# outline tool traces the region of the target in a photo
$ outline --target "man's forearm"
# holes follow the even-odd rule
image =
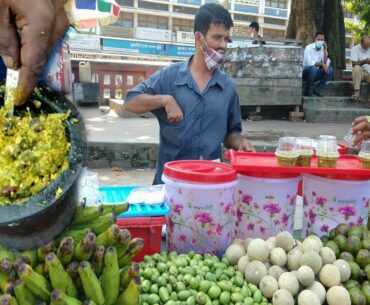
[[[368,59],[363,59],[365,60],[356,61],[352,61],[352,67],[353,67],[357,65],[362,66],[368,63]]]
[[[130,101],[124,104],[124,109],[129,112],[131,112],[137,114],[142,114],[148,112],[165,107],[167,96],[165,95],[158,95],[140,94],[134,98]]]

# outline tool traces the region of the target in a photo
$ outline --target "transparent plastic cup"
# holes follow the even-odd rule
[[[297,158],[298,158],[299,154],[297,148],[297,142],[295,137],[283,137],[279,139],[279,142],[278,147],[275,153],[276,157],[277,157],[278,163],[281,166],[295,166]]]
[[[333,136],[329,136],[331,137],[327,137],[319,138],[319,139],[317,143],[316,153],[318,161],[318,167],[320,167],[335,168],[336,166],[337,159],[339,158],[339,153],[337,147],[337,141],[335,137]]]
[[[313,153],[314,153],[313,148],[313,141],[311,138],[307,137],[298,137],[296,138],[297,144],[297,148],[299,155],[296,162],[296,166],[305,167],[310,167]]]
[[[362,167],[365,169],[370,169],[370,140],[366,141],[363,141],[361,145],[361,149],[359,153],[359,157],[360,157],[362,163]]]
[[[352,134],[352,130],[353,132],[352,128],[350,128],[346,135],[343,138],[348,144],[352,145],[353,141],[355,140],[356,136]]]
[[[319,140],[335,140],[335,141],[337,140],[335,136],[331,135],[320,135],[319,138]]]

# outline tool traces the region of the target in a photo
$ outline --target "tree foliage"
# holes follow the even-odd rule
[[[345,0],[344,3],[347,11],[358,17],[359,22],[346,21],[346,29],[354,33],[355,39],[359,40],[361,36],[365,34],[370,35],[370,0]]]

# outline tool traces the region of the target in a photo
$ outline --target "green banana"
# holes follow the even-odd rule
[[[119,215],[125,212],[129,209],[129,205],[128,202],[124,201],[119,203],[111,204],[104,203],[103,206],[104,210],[103,213],[104,215],[108,213],[114,213],[115,215]]]
[[[113,224],[115,224],[116,220],[116,217],[114,213],[109,213],[107,214],[99,217],[93,221],[92,221],[87,224],[71,227],[74,229],[82,229],[87,226],[96,234],[98,235],[102,233],[106,230]]]
[[[105,305],[112,305],[116,300],[119,294],[120,286],[120,278],[118,262],[117,256],[117,252],[115,247],[108,247],[105,254],[104,259],[104,266],[103,271],[101,277],[101,284],[105,300]]]
[[[66,236],[68,237],[64,237],[61,241],[57,251],[57,256],[63,265],[66,265],[70,263],[72,259],[74,251],[74,240],[72,237]]]
[[[4,294],[0,296],[0,305],[18,305],[17,299],[12,296],[13,295],[8,294]]]
[[[18,256],[14,262],[14,265],[13,266],[15,271],[18,272],[18,269],[20,265],[24,263],[29,264],[30,262],[31,261],[27,258],[22,256]]]
[[[40,263],[38,264],[33,268],[34,270],[34,271],[48,279],[49,275],[48,271],[44,263]],[[18,268],[19,270],[19,267]]]
[[[120,229],[118,225],[114,224],[109,227],[109,228],[99,235],[97,236],[96,240],[96,244],[98,245],[102,245],[105,247],[111,246],[115,244],[119,237]]]
[[[12,294],[14,289],[14,283],[9,274],[1,272],[0,273],[0,291],[5,294],[10,293],[8,294]]]
[[[125,229],[120,229],[120,231],[118,241],[115,245],[117,249],[117,255],[119,258],[126,254],[127,248],[129,243],[131,239],[131,234],[129,230]]]
[[[132,263],[125,266],[124,267],[121,271],[120,274],[120,287],[121,289],[125,289],[128,286],[132,279],[139,275],[140,267],[138,263]]]
[[[80,263],[78,270],[86,297],[90,299],[96,303],[98,305],[104,305],[105,301],[104,295],[99,281],[91,267],[91,266],[88,261],[84,261]]]
[[[53,239],[52,241],[46,242],[42,242],[38,248],[37,250],[38,258],[38,259],[40,263],[44,263],[46,255],[51,252],[55,252],[55,242]]]
[[[102,204],[97,206],[93,206],[77,207],[77,209],[73,219],[71,223],[72,226],[85,225],[92,221],[93,221],[103,214],[104,209]]]
[[[27,288],[37,297],[45,301],[49,300],[50,294],[50,285],[47,279],[43,276],[34,271],[30,265],[26,264],[21,264],[18,269],[18,274],[19,278],[23,281]]]
[[[82,285],[81,280],[78,273],[79,262],[73,261],[67,266],[66,270],[72,279],[77,290],[80,291],[82,290]]]
[[[65,293],[71,297],[77,297],[77,291],[75,287],[72,279],[68,272],[64,268],[61,262],[58,258],[54,253],[50,253],[46,256],[45,263],[49,273],[51,284],[54,289],[58,289]]]
[[[15,283],[14,290],[15,295],[18,301],[19,305],[32,305],[36,304],[36,297],[30,292],[22,281],[18,279]]]
[[[143,248],[144,242],[142,238],[133,238],[129,243],[127,249],[126,254],[119,258],[119,266],[122,267],[128,264],[137,253]]]
[[[56,289],[52,291],[50,297],[51,303],[49,304],[54,305],[82,305],[82,302],[77,299],[73,297],[69,296],[58,289]]]
[[[91,262],[93,270],[97,277],[101,277],[100,276],[102,272],[104,263],[105,247],[101,245],[97,245],[95,248],[92,258],[92,262]]]
[[[2,250],[0,250],[0,271],[3,272],[8,273],[12,270],[14,261],[15,259],[14,253],[11,252],[11,251],[4,249]]]
[[[77,229],[69,229],[63,232],[58,238],[71,237],[74,239],[75,244],[84,238],[87,234],[92,232],[93,231],[89,228],[83,227],[85,228]]]
[[[83,303],[83,305],[96,305],[96,303],[89,299],[86,299]]]
[[[96,243],[96,237],[94,233],[88,233],[80,242],[75,245],[73,254],[73,258],[79,261],[88,260],[90,259],[93,253]]]
[[[140,279],[139,277],[135,277],[135,278],[131,280],[128,286],[119,296],[115,304],[116,305],[139,305],[140,303]]]
[[[20,256],[21,257],[25,259],[27,264],[31,265],[33,267],[37,264],[38,256],[38,254],[37,249],[29,249],[31,250],[26,250],[21,253]]]

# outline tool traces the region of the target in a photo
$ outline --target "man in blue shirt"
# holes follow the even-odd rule
[[[240,137],[241,129],[241,119],[240,108],[236,86],[232,78],[219,70],[224,60],[227,44],[230,40],[230,28],[234,24],[228,11],[219,4],[208,3],[200,7],[195,17],[194,29],[196,50],[194,55],[187,61],[174,64],[160,70],[129,92],[125,99],[125,109],[136,114],[141,114],[150,111],[157,117],[160,127],[160,146],[157,164],[157,169],[154,184],[162,183],[161,177],[164,165],[167,161],[190,159],[201,159],[212,160],[221,158],[221,142],[227,147],[242,151],[254,151],[253,147],[246,138]]]

